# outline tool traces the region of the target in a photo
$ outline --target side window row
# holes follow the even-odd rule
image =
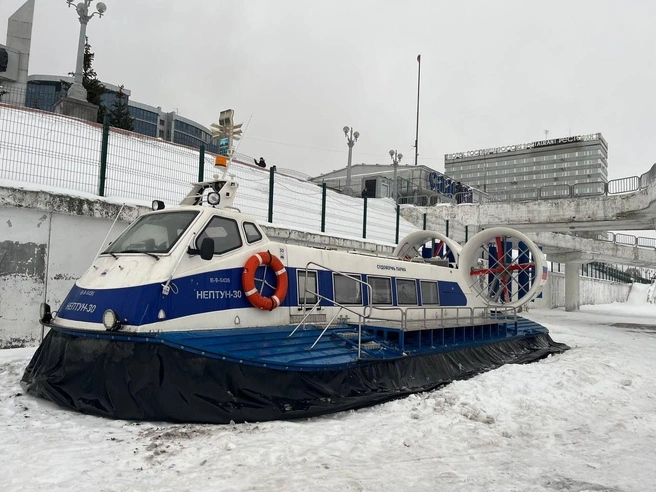
[[[334,298],[336,303],[346,305],[362,305],[362,283],[360,275],[349,275],[333,274]],[[317,300],[318,285],[316,271],[298,270],[298,305],[316,304]],[[371,287],[371,301],[373,305],[392,305],[392,297],[391,278],[383,277],[367,276],[367,282]],[[418,297],[416,281],[411,279],[396,279],[397,305],[418,305]],[[439,305],[437,281],[420,281],[422,305]]]
[[[214,216],[198,237],[196,242],[199,247],[204,238],[208,237],[214,240],[214,254],[223,254],[241,247],[243,243],[236,220],[218,216]],[[250,222],[244,222],[243,227],[245,236],[248,243],[253,243],[262,239],[262,235],[256,225]]]

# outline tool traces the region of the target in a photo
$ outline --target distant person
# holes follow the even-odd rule
[[[255,159],[254,160],[255,164],[260,167],[262,168],[266,168],[266,163],[263,157],[260,157],[259,162]]]
[[[365,186],[361,193],[361,197],[363,198],[368,197],[368,191],[366,186]]]
[[[456,203],[460,205],[463,201],[463,188],[461,182],[457,181],[455,189],[456,193]]]

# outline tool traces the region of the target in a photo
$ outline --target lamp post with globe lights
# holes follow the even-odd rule
[[[393,175],[393,195],[395,202],[398,202],[397,175],[399,162],[403,159],[403,155],[399,153],[395,150],[389,150],[389,154],[392,159],[394,172]]]
[[[68,7],[75,6],[79,18],[80,26],[80,31],[78,47],[76,67],[73,86],[72,84],[68,91],[68,97],[79,100],[86,101],[87,97],[86,89],[82,86],[83,78],[83,68],[86,39],[86,27],[90,19],[95,15],[102,17],[107,10],[107,6],[102,2],[98,2],[96,5],[97,12],[89,13],[91,4],[95,0],[84,0],[76,4],[71,0],[66,0]]]
[[[346,182],[345,192],[350,195],[354,195],[351,188],[351,174],[352,154],[352,150],[360,135],[358,131],[354,132],[352,127],[344,126],[343,131],[347,140],[347,144],[349,148],[348,155],[347,169]]]

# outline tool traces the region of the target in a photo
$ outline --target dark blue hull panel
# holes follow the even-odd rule
[[[452,346],[445,339],[440,347],[427,346],[420,335],[413,343],[405,343],[404,354],[398,350],[399,341],[377,337],[381,347],[357,359],[357,351],[337,333],[328,334],[323,347],[308,352],[309,331],[287,339],[290,330],[270,329],[269,336],[239,338],[247,332],[230,331],[222,341],[197,332],[155,336],[93,335],[65,330],[51,330],[27,367],[22,381],[29,393],[46,398],[62,406],[84,412],[117,419],[186,422],[222,423],[304,418],[376,404],[418,392],[432,390],[457,379],[464,379],[508,363],[526,363],[567,350],[567,346],[553,341],[544,328],[529,322],[525,331],[517,328],[510,333],[488,330],[489,339],[485,341],[486,331],[471,331],[471,340],[464,329],[461,341],[454,330]],[[316,339],[318,332],[312,329],[311,340]]]

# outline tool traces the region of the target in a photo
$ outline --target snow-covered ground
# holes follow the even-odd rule
[[[567,313],[561,310],[532,310],[527,316],[548,326],[554,339],[569,344],[572,350],[530,365],[509,365],[429,393],[417,395],[370,408],[301,421],[254,423],[221,426],[115,421],[75,413],[24,394],[18,380],[35,349],[0,350],[0,491],[101,490],[105,491],[192,490],[251,491],[303,490],[322,491],[554,491],[656,491],[656,306],[645,303],[646,286],[637,286],[628,303],[583,307],[580,313]]]

